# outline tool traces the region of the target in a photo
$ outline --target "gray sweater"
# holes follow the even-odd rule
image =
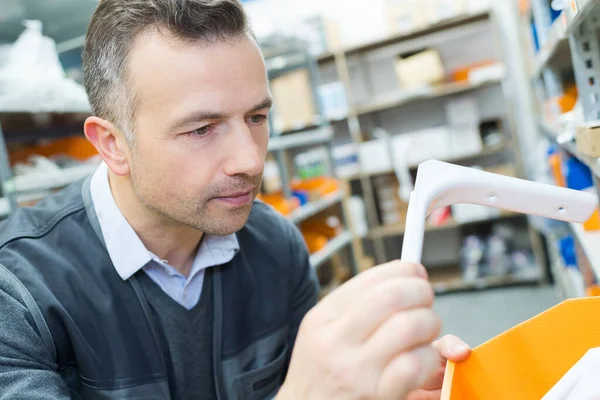
[[[273,397],[283,381],[301,320],[316,301],[317,285],[302,238],[296,228],[264,204],[256,203],[245,227],[237,233],[240,250],[231,262],[211,268],[208,301],[190,314],[166,311],[170,306],[159,292],[154,291],[141,273],[124,282],[117,274],[104,245],[89,193],[89,180],[84,180],[46,199],[35,207],[20,209],[0,226],[0,399],[53,400],[77,399],[94,400],[127,399],[166,400],[188,396],[198,398],[187,390],[201,391],[200,396],[220,399],[263,399]]]

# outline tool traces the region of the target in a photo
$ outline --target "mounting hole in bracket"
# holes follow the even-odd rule
[[[589,86],[594,86],[595,82],[595,78],[594,77],[590,77],[589,76],[588,81]]]
[[[585,62],[586,68],[591,69],[593,68],[593,63],[591,59],[587,59]]]
[[[560,206],[558,209],[559,213],[563,213],[566,212],[566,208],[564,206]]]

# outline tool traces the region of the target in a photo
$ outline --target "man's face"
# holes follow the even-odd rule
[[[226,235],[239,231],[246,222],[261,181],[268,143],[268,126],[266,118],[270,107],[270,95],[264,62],[256,43],[250,38],[208,44],[179,41],[156,32],[150,32],[138,37],[131,53],[128,73],[138,101],[135,111],[135,133],[130,160],[131,179],[135,193],[143,204],[151,210],[173,221],[187,225],[210,235]]]

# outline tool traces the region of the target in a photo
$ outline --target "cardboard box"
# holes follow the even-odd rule
[[[439,53],[433,49],[429,49],[407,57],[400,56],[396,61],[395,68],[400,87],[407,90],[416,89],[430,85],[438,84],[444,81],[446,74]]]
[[[274,128],[280,132],[299,128],[312,125],[319,119],[318,111],[314,103],[310,77],[308,70],[300,69],[278,77],[271,81],[271,89],[274,101]]]
[[[578,152],[585,155],[592,157],[600,157],[600,126],[596,125],[582,125],[577,127],[576,134],[576,143]]]

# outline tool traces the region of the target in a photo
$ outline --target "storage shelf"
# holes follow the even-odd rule
[[[570,132],[562,129],[558,126],[541,120],[539,123],[541,130],[545,135],[558,144],[565,150],[571,154],[589,167],[593,174],[600,178],[600,159],[595,158],[580,154],[577,150],[576,144],[574,139],[574,135],[571,135],[572,140],[566,140],[561,136]]]
[[[499,145],[486,147],[480,152],[457,157],[454,157],[446,159],[442,159],[439,161],[444,161],[450,163],[459,163],[478,158],[490,156],[495,155],[501,153],[510,149],[511,141],[507,141]],[[351,181],[360,179],[366,177],[378,176],[393,173],[395,172],[391,169],[387,170],[371,173],[363,173],[346,178],[346,180]],[[416,169],[418,166],[418,164],[409,165],[409,169]]]
[[[422,90],[415,91],[411,93],[405,93],[395,98],[387,99],[373,102],[369,104],[361,105],[356,105],[356,113],[359,115],[383,111],[420,101],[453,95],[500,84],[503,79],[493,79],[476,83],[465,82],[467,83],[450,83],[442,85],[428,87]]]
[[[96,170],[97,165],[84,165],[68,168],[57,171],[53,171],[28,175],[16,176],[14,177],[15,189],[17,193],[36,191],[41,191],[60,188],[68,185],[92,173]]]
[[[353,55],[373,50],[424,36],[446,30],[466,25],[488,20],[490,15],[489,10],[481,13],[462,15],[457,17],[446,19],[426,27],[409,32],[395,34],[384,38],[344,49],[342,52],[348,55]],[[317,57],[318,62],[330,62],[334,60],[334,53],[327,52]]]
[[[352,234],[347,230],[330,241],[324,248],[310,256],[310,264],[315,270],[319,267],[325,262],[342,249],[350,244],[352,240]]]
[[[591,231],[589,232],[584,230],[583,225],[579,224],[571,224],[572,229],[588,259],[597,277],[600,277],[600,231]]]
[[[338,191],[331,194],[327,195],[323,198],[306,204],[300,207],[287,216],[290,221],[296,224],[303,221],[340,202],[343,198],[343,191]]]
[[[301,147],[327,143],[331,141],[333,137],[333,129],[328,125],[327,127],[319,128],[314,130],[273,137],[270,138],[268,147],[269,151],[277,151]]]
[[[458,222],[453,220],[441,225],[427,225],[425,231],[428,232],[442,231],[454,229],[462,227],[495,222],[514,218],[518,216],[522,216],[522,214],[514,213],[503,213],[498,216],[462,222]],[[371,239],[392,236],[402,236],[405,232],[405,224],[400,225],[396,225],[382,226],[371,230],[368,235]]]
[[[570,48],[568,38],[566,34],[566,14],[563,14],[555,20],[551,27],[547,43],[544,46],[535,57],[534,66],[532,76],[534,77],[539,77],[546,66],[555,62],[555,61],[559,61],[571,63]]]
[[[508,286],[527,285],[540,284],[540,278],[525,278],[506,276],[501,277],[491,277],[479,278],[469,282],[459,279],[448,282],[433,283],[432,285],[436,294],[440,295],[459,291],[482,290]]]
[[[594,7],[600,3],[600,0],[567,0],[567,31],[569,34],[574,32],[580,25],[588,16],[591,12]],[[579,10],[574,15],[573,11],[576,9]],[[577,7],[572,7],[573,3],[577,4]]]

